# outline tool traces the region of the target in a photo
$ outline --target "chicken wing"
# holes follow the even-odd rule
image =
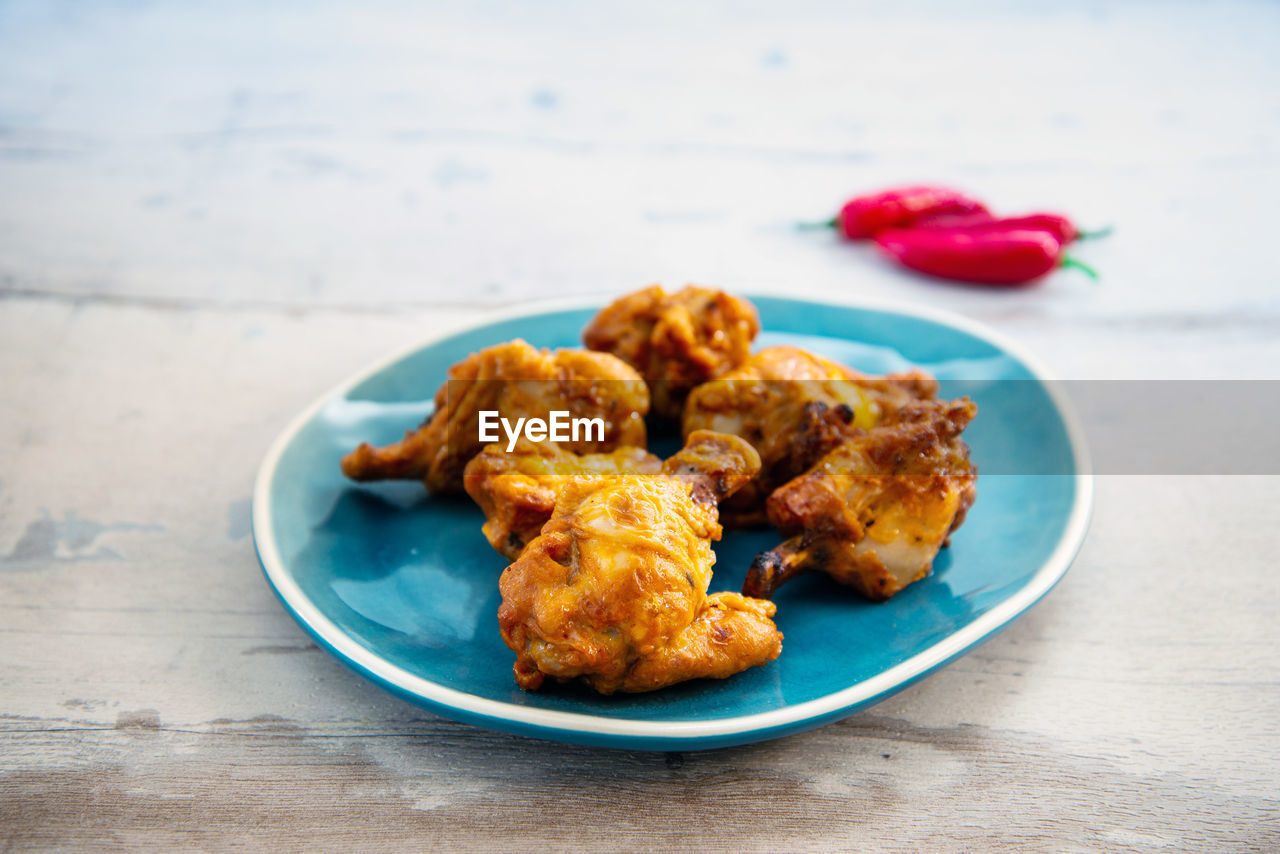
[[[546,419],[551,411],[568,411],[571,418],[602,418],[605,424],[602,440],[598,433],[566,444],[567,449],[580,453],[606,452],[621,446],[645,447],[644,415],[648,412],[649,396],[643,380],[628,364],[608,354],[569,349],[553,351],[537,349],[520,339],[477,351],[449,369],[448,378],[435,395],[435,412],[415,431],[408,431],[402,441],[378,449],[365,442],[342,459],[342,472],[354,480],[421,479],[432,493],[462,492],[464,467],[486,444],[480,439],[478,412],[491,409],[510,419],[526,416]]]
[[[648,691],[693,678],[723,678],[778,657],[782,636],[772,621],[773,603],[728,592],[706,595],[715,558],[710,543],[721,535],[715,502],[747,482],[759,467],[759,457],[749,445],[736,437],[696,431],[683,449],[664,464],[662,474],[625,477],[583,475],[568,478],[558,494],[552,519],[501,576],[499,622],[502,638],[517,656],[512,672],[523,689],[536,690],[549,678],[562,682],[580,679],[601,693]]]
[[[919,371],[874,378],[803,349],[782,346],[763,349],[744,364],[693,390],[687,401],[682,425],[686,435],[702,428],[745,437],[758,451],[762,460],[762,473],[722,507],[724,523],[732,527],[762,524],[765,520],[765,500],[776,487],[803,473],[846,438],[879,424],[886,416],[911,401],[932,398],[936,393],[936,381]]]
[[[486,519],[482,529],[493,548],[511,560],[515,560],[551,517],[559,489],[573,475],[657,474],[662,468],[662,461],[642,448],[624,447],[608,453],[579,455],[548,442],[535,443],[522,438],[510,453],[501,445],[488,445],[466,465],[464,476],[465,489],[485,513]]]
[[[691,285],[669,295],[658,285],[623,296],[600,311],[584,330],[583,341],[589,349],[612,353],[637,369],[649,384],[655,414],[677,420],[690,389],[746,361],[751,343],[760,330],[758,314],[752,303],[722,291]]]
[[[909,584],[928,575],[938,551],[962,523],[976,496],[977,469],[969,459],[969,448],[959,435],[976,414],[976,405],[964,398],[954,401],[921,401],[905,405],[881,426],[847,440],[823,457],[810,471],[779,488],[768,498],[768,517],[789,540],[756,558],[742,590],[747,595],[769,599],[780,585],[804,571],[823,571],[872,600],[885,601]]]

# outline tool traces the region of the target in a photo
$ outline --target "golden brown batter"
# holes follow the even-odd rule
[[[752,341],[761,329],[758,314],[752,303],[719,290],[690,285],[670,295],[657,285],[623,296],[601,310],[584,330],[583,341],[589,349],[612,353],[637,369],[644,376],[652,394],[654,412],[669,419],[679,418],[686,397],[694,387],[746,361]]]
[[[976,414],[977,406],[966,398],[953,401],[919,401],[903,407],[885,424],[843,442],[806,473],[776,490],[768,499],[768,517],[789,540],[756,558],[743,588],[745,594],[767,598],[788,579],[806,571],[822,571],[873,600],[884,601],[909,584],[927,575],[940,548],[961,524],[976,495],[977,468],[969,461],[969,449],[959,435]]]
[[[533,416],[545,419],[551,411],[568,411],[574,417],[605,419],[604,441],[579,441],[565,446],[578,453],[606,452],[621,446],[645,447],[644,415],[649,411],[649,393],[641,377],[629,365],[608,354],[569,349],[553,351],[537,349],[520,339],[477,351],[449,369],[448,378],[435,395],[435,413],[415,431],[408,431],[402,441],[378,449],[364,442],[341,461],[344,474],[357,481],[389,479],[421,479],[432,493],[461,492],[465,464],[482,449],[477,413],[494,409],[506,417]]]
[[[761,525],[765,520],[765,500],[773,489],[807,470],[847,437],[879,424],[886,416],[912,400],[932,398],[936,394],[937,382],[920,371],[874,378],[800,348],[782,346],[763,349],[743,365],[693,390],[684,412],[683,427],[686,435],[701,428],[742,436],[756,448],[762,458],[762,473],[721,508],[726,526]]]
[[[759,467],[759,457],[748,444],[735,437],[700,431],[690,436],[686,448],[664,463],[662,474],[621,477],[584,475],[568,478],[557,498],[553,517],[502,576],[499,621],[502,638],[517,655],[513,675],[522,689],[535,690],[548,678],[564,681],[580,679],[602,693],[647,691],[697,677],[723,678],[778,657],[782,638],[772,620],[773,604],[726,591],[707,596],[715,556],[710,545],[722,535],[715,502],[746,483]]]

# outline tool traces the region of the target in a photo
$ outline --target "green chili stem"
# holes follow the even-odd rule
[[[834,217],[824,222],[803,222],[795,224],[798,230],[809,230],[832,229],[838,227],[838,217]]]
[[[1102,238],[1110,235],[1114,230],[1112,226],[1107,226],[1103,228],[1091,231],[1080,231],[1077,235],[1077,240],[1089,240]]]
[[[1076,259],[1069,256],[1064,256],[1059,265],[1064,268],[1074,268],[1082,271],[1096,282],[1100,277],[1098,273],[1091,267]]]

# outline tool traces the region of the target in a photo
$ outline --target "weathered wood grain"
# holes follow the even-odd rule
[[[1135,774],[1104,758],[1065,752],[1055,740],[1027,734],[994,732],[979,724],[924,728],[882,714],[867,715],[777,743],[706,753],[668,755],[584,750],[548,743],[530,743],[435,719],[306,727],[271,719],[210,724],[195,732],[144,721],[102,731],[52,734],[36,730],[22,736],[23,750],[41,755],[40,769],[7,774],[0,804],[13,818],[9,840],[20,845],[149,843],[261,849],[313,847],[393,850],[402,846],[659,850],[900,849],[1118,850],[1274,848],[1278,835],[1267,824],[1275,804],[1263,795],[1244,795],[1174,767],[1154,775]]]
[[[1277,310],[1270,242],[1270,197],[1280,178],[1274,140],[1280,71],[1273,57],[1280,12],[1274,5],[1093,4],[1028,11],[1007,5],[930,3],[913,11],[800,2],[742,12],[735,3],[704,3],[696,14],[640,8],[593,11],[580,4],[468,4],[465,10],[401,2],[359,11],[341,4],[222,3],[204,6],[57,3],[7,5],[0,15],[0,235],[0,286],[25,291],[313,304],[501,304],[511,299],[617,290],[657,279],[816,287],[874,296],[897,296],[965,310],[1016,308],[1057,320],[1159,313],[1202,321]],[[870,249],[792,233],[793,221],[826,217],[845,194],[883,183],[934,177],[959,182],[1008,211],[1061,207],[1089,225],[1115,224],[1121,237],[1079,250],[1107,275],[1104,288],[1064,273],[1033,294],[984,296],[927,283],[878,263]]]
[[[1101,477],[1091,534],[1074,568],[1044,601],[993,641],[868,712],[813,732],[749,747],[676,755],[593,750],[505,736],[437,718],[380,692],[316,649],[271,596],[254,558],[247,513],[253,477],[269,442],[300,408],[371,359],[517,299],[617,292],[655,279],[899,299],[951,309],[997,326],[1068,378],[1277,378],[1280,350],[1271,204],[1276,186],[1280,12],[1270,4],[1095,4],[1032,10],[1000,3],[851,7],[812,2],[748,7],[718,2],[689,7],[330,5],[6,4],[0,7],[0,529],[0,850],[342,849],[1278,851],[1280,846],[1280,576],[1273,569],[1280,477]],[[1052,205],[1118,233],[1078,251],[1106,274],[1098,288],[1065,274],[1026,292],[994,292],[935,285],[888,269],[869,250],[790,230],[793,219],[821,217],[846,191],[933,176],[972,187],[1010,211]]]
[[[26,403],[0,426],[0,444],[22,450],[7,460],[0,492],[0,814],[8,843],[17,848],[189,845],[208,848],[437,844],[658,850],[686,844],[703,849],[1099,848],[1200,849],[1280,845],[1275,826],[1280,667],[1275,658],[1280,590],[1267,559],[1280,485],[1275,478],[1103,477],[1091,536],[1074,570],[1048,599],[993,642],[865,715],[777,743],[679,757],[582,749],[509,737],[437,719],[377,691],[316,649],[277,604],[261,579],[248,534],[245,499],[261,453],[288,416],[354,366],[453,318],[163,310],[10,300],[0,318],[6,400]]]

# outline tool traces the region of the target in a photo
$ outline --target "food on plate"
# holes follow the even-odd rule
[[[587,431],[563,446],[577,453],[609,452],[620,446],[645,447],[644,416],[649,410],[649,394],[642,378],[625,362],[609,354],[574,349],[540,350],[520,339],[479,350],[449,369],[447,380],[435,394],[435,412],[415,431],[408,431],[403,440],[378,449],[365,442],[342,459],[342,471],[357,482],[387,479],[421,479],[432,493],[462,492],[464,467],[487,443],[481,440],[480,413],[488,410],[513,419],[525,416],[543,418],[556,411],[568,412],[574,417],[603,419],[603,431]]]
[[[807,472],[776,490],[768,499],[768,517],[789,540],[756,557],[742,591],[752,597],[770,598],[781,584],[806,571],[822,571],[874,601],[883,601],[929,573],[936,554],[963,521],[976,496],[976,467],[970,462],[968,446],[959,436],[976,414],[976,405],[966,398],[951,401],[927,400],[909,403],[890,416],[883,425],[846,439]]]
[[[621,297],[601,310],[584,329],[583,342],[592,350],[612,353],[639,370],[650,387],[654,412],[666,418],[678,418],[690,389],[742,363],[749,355],[751,343],[760,330],[758,314],[751,302],[719,290],[691,285],[670,294],[657,285]]]
[[[522,438],[509,453],[502,444],[488,445],[466,465],[464,477],[466,491],[485,513],[484,534],[495,550],[512,560],[518,557],[528,542],[538,535],[552,514],[558,489],[573,475],[657,474],[662,468],[662,460],[641,448],[622,447],[608,453],[578,455],[551,442],[533,442]]]
[[[500,577],[500,637],[515,654],[513,675],[521,689],[536,690],[548,683],[580,682],[603,694],[649,691],[696,678],[723,678],[776,659],[782,645],[771,598],[780,585],[803,572],[824,572],[880,602],[925,575],[974,500],[976,472],[960,434],[977,412],[969,400],[939,401],[936,380],[918,370],[876,378],[794,346],[748,351],[761,326],[752,304],[724,292],[691,286],[670,294],[656,286],[625,296],[600,311],[582,334],[589,350],[540,350],[519,339],[480,350],[450,368],[430,418],[400,441],[378,449],[364,442],[342,460],[343,473],[355,480],[421,479],[432,493],[467,492],[485,514],[482,532],[492,547],[510,561]],[[741,592],[708,593],[723,525],[774,523],[786,541],[756,557]],[[644,418],[652,404],[658,414],[680,418],[685,447],[664,462],[646,450]],[[934,199],[935,208],[972,213],[962,200]],[[574,424],[568,433],[557,433],[557,417]]]
[[[516,682],[527,691],[539,688],[547,680],[580,680],[602,693],[649,691],[693,678],[722,678],[772,660],[780,653],[782,636],[772,621],[773,604],[728,591],[707,595],[715,557],[710,544],[721,536],[716,502],[742,486],[759,470],[760,460],[752,446],[736,437],[698,430],[689,436],[684,449],[665,462],[661,474],[622,477],[585,474],[568,478],[557,495],[553,516],[500,578],[499,632],[517,657],[513,670]]]
[[[873,378],[800,348],[782,346],[763,349],[742,365],[697,388],[690,394],[684,411],[683,428],[686,436],[697,430],[712,430],[742,436],[756,448],[762,460],[762,473],[722,506],[723,523],[732,527],[764,523],[766,498],[776,487],[807,470],[848,436],[877,425],[884,417],[911,401],[932,398],[936,393],[937,381],[918,371]]]

